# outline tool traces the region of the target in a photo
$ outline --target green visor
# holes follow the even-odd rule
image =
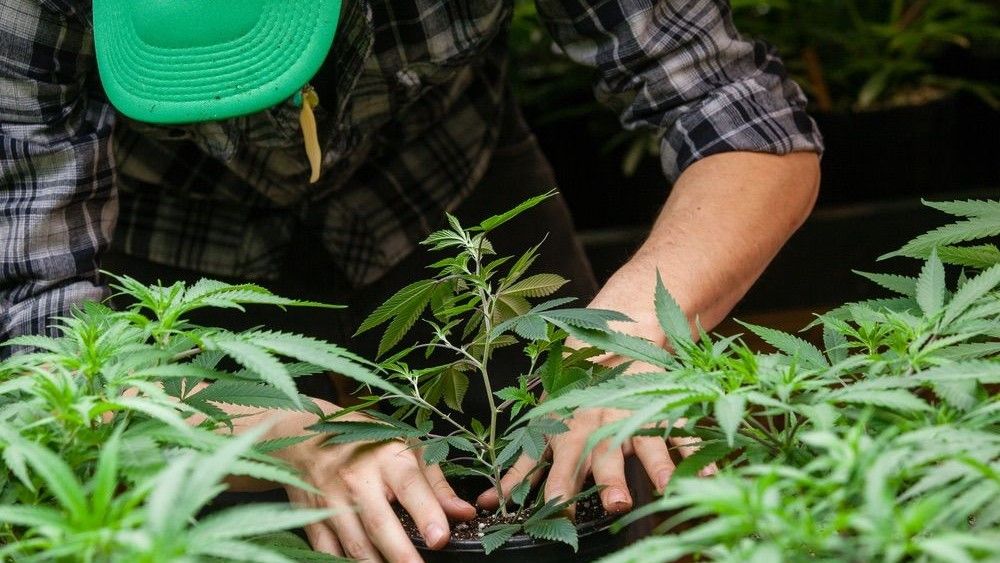
[[[151,123],[176,124],[215,120],[254,113],[278,104],[294,96],[318,71],[332,44],[340,14],[341,0],[93,0],[94,38],[100,76],[109,100],[119,111],[130,118]]]

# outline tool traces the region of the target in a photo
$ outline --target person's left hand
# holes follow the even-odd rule
[[[590,435],[602,426],[629,416],[629,411],[605,408],[579,409],[566,423],[569,431],[551,437],[549,451],[552,462],[544,488],[545,501],[559,497],[566,500],[579,492],[586,477],[592,474],[596,485],[603,487],[600,494],[604,508],[610,513],[620,513],[630,510],[634,504],[625,478],[625,457],[636,455],[658,492],[662,492],[674,473],[675,465],[671,458],[668,445],[674,446],[683,458],[697,451],[697,439],[684,437],[671,438],[667,441],[660,437],[633,437],[624,441],[620,446],[611,448],[608,441],[600,442],[585,459],[580,463]],[[542,472],[532,471],[540,461],[523,455],[507,472],[501,482],[503,490],[511,490],[529,474],[533,485],[542,477]],[[490,509],[498,507],[498,497],[495,489],[491,488],[480,495],[476,502],[479,506]],[[715,465],[705,467],[701,474],[708,475],[715,472]]]

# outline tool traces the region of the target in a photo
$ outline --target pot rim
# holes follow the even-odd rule
[[[411,536],[411,540],[418,549],[430,551],[476,553],[485,553],[480,539],[450,539],[448,544],[438,550],[432,550],[428,548],[422,538]],[[496,551],[508,551],[525,550],[558,543],[554,540],[538,540],[522,533],[515,535]],[[620,518],[623,514],[607,514],[603,518],[584,523],[576,526],[578,537],[582,539],[607,530],[615,520]]]

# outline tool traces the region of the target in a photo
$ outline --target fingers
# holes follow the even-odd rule
[[[422,560],[389,503],[385,495],[385,491],[380,487],[368,487],[360,491],[353,491],[359,506],[359,516],[365,532],[381,553],[385,559],[394,563],[422,563]]]
[[[589,459],[581,461],[581,457],[585,447],[586,435],[572,431],[558,436],[552,442],[552,456],[553,460],[544,489],[544,497],[546,501],[559,497],[564,500],[570,498],[579,491],[583,481],[589,470]],[[569,512],[574,513],[573,507],[570,507]]]
[[[507,471],[501,479],[501,487],[508,498],[511,491],[527,477],[532,486],[537,485],[543,473],[534,469],[541,462],[523,454]],[[480,495],[477,499],[476,504],[481,507],[488,509],[496,509],[499,505],[498,492],[492,487]]]
[[[330,528],[328,523],[324,521],[308,525],[304,529],[310,544],[315,551],[325,553],[336,556],[343,556],[344,554],[333,530]]]
[[[329,521],[336,535],[344,556],[373,563],[379,563],[383,561],[377,549],[369,539],[368,535],[359,517],[358,508],[349,506],[345,504],[331,502],[330,506],[336,511]]]
[[[596,485],[604,487],[600,494],[605,510],[611,513],[619,513],[629,510],[632,506],[632,498],[628,491],[625,475],[624,455],[621,447],[608,448],[608,442],[604,441],[597,446],[592,455],[592,472]]]
[[[400,504],[409,512],[422,535],[427,546],[433,549],[439,549],[447,544],[449,537],[449,528],[446,516],[435,494],[425,477],[423,471],[414,463],[408,469],[389,468],[385,480],[390,486]],[[391,518],[396,518],[394,513]]]
[[[699,450],[701,441],[699,438],[691,437],[674,437],[669,440],[676,447],[683,458],[686,458]]]
[[[455,520],[470,520],[476,516],[476,510],[474,506],[458,497],[452,488],[438,465],[428,466],[424,465],[424,474],[442,508],[449,518]]]
[[[672,477],[675,470],[675,465],[671,459],[664,439],[660,437],[634,437],[632,441],[635,454],[639,459],[658,492],[662,493]]]
[[[689,437],[677,437],[670,440],[677,448],[683,458],[689,457],[700,449],[700,439]],[[717,464],[713,462],[698,471],[698,475],[702,477],[707,477],[715,474],[718,470]]]

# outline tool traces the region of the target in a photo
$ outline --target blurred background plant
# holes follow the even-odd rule
[[[861,111],[904,105],[918,105],[959,90],[970,91],[989,103],[994,109],[1000,108],[997,96],[1000,86],[974,75],[965,75],[946,65],[947,59],[958,51],[975,51],[996,48],[1000,43],[999,10],[995,3],[978,0],[845,0],[834,2],[819,0],[732,0],[734,19],[742,34],[769,41],[779,49],[793,77],[805,88],[816,110],[823,111]]]

